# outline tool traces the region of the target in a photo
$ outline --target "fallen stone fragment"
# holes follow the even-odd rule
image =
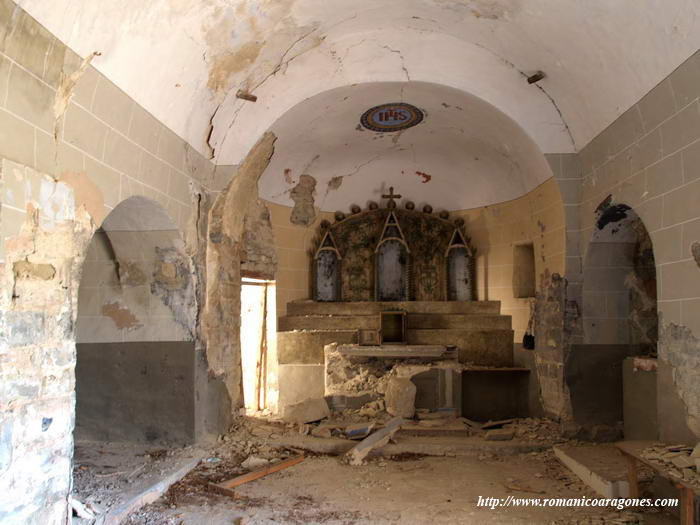
[[[482,424],[463,417],[461,417],[458,419],[473,429],[478,430],[482,429]]]
[[[514,435],[514,429],[493,429],[486,432],[485,437],[486,440],[497,441],[505,441],[513,439]]]
[[[363,416],[372,417],[376,416],[380,412],[381,412],[385,409],[385,405],[384,400],[380,399],[366,404],[359,410],[359,414]]]
[[[423,420],[419,421],[419,425],[427,427],[437,427],[445,425],[448,422],[444,419],[426,419],[428,420]]]
[[[269,460],[255,456],[250,456],[240,464],[242,467],[248,470],[252,470],[260,468],[265,466],[269,464]]]
[[[700,443],[698,443],[694,448],[690,455],[691,458],[699,458],[700,460]]]
[[[672,458],[671,462],[674,466],[680,469],[684,469],[691,468],[695,465],[695,461],[689,457],[684,455],[683,455]]]
[[[415,385],[409,378],[397,377],[392,377],[387,384],[385,396],[386,411],[392,415],[405,418],[412,418],[415,413],[415,400],[417,389]]]
[[[310,399],[285,407],[283,414],[282,419],[289,422],[302,424],[317,421],[326,418],[331,414],[325,398],[318,398],[316,399]]]
[[[70,504],[76,515],[80,518],[89,520],[93,520],[96,518],[96,514],[86,505],[82,503],[78,500],[72,497],[69,497]]]
[[[332,427],[327,425],[321,425],[314,427],[311,431],[311,435],[317,437],[326,438],[330,438],[332,434]]]
[[[400,428],[404,420],[400,417],[395,417],[389,421],[385,427],[370,435],[349,451],[346,456],[350,464],[356,466],[362,464],[365,457],[374,449],[379,448],[387,444],[391,438]]]
[[[490,421],[489,421],[481,425],[481,428],[485,430],[488,429],[501,427],[507,424],[512,423],[516,420],[514,419],[504,419],[506,420]]]
[[[348,425],[345,429],[345,434],[348,439],[363,439],[368,436],[370,432],[374,429],[376,422],[372,422],[370,423],[361,423]]]

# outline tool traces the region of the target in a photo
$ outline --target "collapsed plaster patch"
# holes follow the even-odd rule
[[[700,242],[693,242],[691,246],[691,252],[695,261],[699,268],[700,266]]]
[[[156,258],[153,279],[150,286],[151,294],[157,297],[171,310],[175,322],[182,327],[185,333],[191,338],[193,334],[193,327],[196,321],[196,303],[192,273],[187,257],[174,248],[162,248],[156,247]]]
[[[294,202],[294,206],[290,216],[290,222],[297,225],[308,226],[314,222],[316,216],[314,196],[316,185],[316,179],[310,175],[301,175],[298,184],[291,190],[290,197]]]
[[[118,329],[133,330],[142,326],[143,326],[137,317],[126,307],[117,302],[103,304],[101,311],[103,315],[110,318]]]
[[[535,359],[540,386],[541,401],[546,413],[563,420],[569,420],[573,417],[569,389],[564,376],[564,367],[570,336],[576,332],[580,319],[577,302],[567,300],[567,280],[557,273],[552,273],[546,268],[540,276],[538,289],[534,303],[534,331],[536,348]]]
[[[343,176],[336,176],[332,178],[331,178],[328,183],[328,190],[337,190],[341,187],[343,180]]]
[[[96,224],[101,224],[106,217],[106,213],[102,191],[85,173],[63,172],[58,176],[58,180],[65,183],[73,190],[76,206],[84,206],[86,210]]]
[[[137,286],[147,284],[148,279],[144,271],[142,270],[137,262],[121,259],[117,259],[117,270],[120,282],[124,286]]]
[[[257,198],[258,180],[269,164],[275,150],[274,145],[277,138],[273,133],[267,132],[258,141],[248,154],[238,170],[237,175],[219,195],[209,211],[208,220],[206,259],[206,288],[200,326],[202,338],[206,346],[206,354],[210,380],[220,381],[224,386],[232,409],[242,404],[241,383],[240,326],[240,298],[241,280],[240,256],[245,217],[242,211],[247,209],[251,200]],[[229,418],[234,416],[230,413],[226,413]]]
[[[52,264],[38,263],[32,263],[26,260],[22,260],[20,261],[16,261],[13,266],[13,271],[16,279],[29,279],[52,280],[56,273],[56,269]]]
[[[599,205],[595,210],[598,215],[596,225],[599,230],[603,230],[608,224],[615,223],[627,218],[627,212],[631,210],[631,208],[624,204],[612,204],[612,195],[608,195]],[[615,231],[610,232],[615,234]]]
[[[251,41],[244,44],[235,51],[220,54],[214,57],[209,73],[207,85],[210,90],[216,93],[224,90],[229,87],[229,79],[238,73],[250,67],[258,57],[262,49],[264,42]]]
[[[424,183],[428,183],[432,178],[432,176],[424,172],[420,171],[415,172],[417,176],[422,178],[421,182]]]
[[[61,122],[66,111],[76,85],[87,69],[94,58],[101,55],[99,51],[95,51],[83,59],[76,70],[67,75],[62,69],[60,83],[56,92],[53,109],[55,121],[54,124],[54,139],[58,140]]]
[[[700,369],[700,342],[688,327],[670,323],[662,327],[659,336],[659,357],[671,365],[673,381],[678,395],[685,405],[686,409],[685,417],[689,428],[696,436],[700,436],[700,381],[698,381],[698,369]]]

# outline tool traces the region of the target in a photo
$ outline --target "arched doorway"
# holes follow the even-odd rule
[[[83,440],[170,444],[191,443],[194,439],[194,349],[193,334],[195,301],[191,267],[178,229],[158,204],[144,197],[132,197],[118,205],[107,217],[90,242],[83,267],[78,295],[76,385],[76,442]]]
[[[574,419],[580,424],[591,429],[604,428],[605,439],[616,439],[623,430],[626,439],[655,439],[657,434],[655,357],[658,339],[657,293],[656,272],[652,241],[643,222],[632,208],[623,203],[614,203],[609,196],[598,208],[593,233],[585,254],[583,272],[582,304],[581,308],[583,344],[574,345],[566,366]],[[593,430],[591,436],[594,440],[599,430]]]
[[[622,344],[631,346],[630,351],[635,355],[655,355],[658,338],[658,318],[656,304],[656,270],[651,239],[642,221],[630,207],[624,204],[608,204],[599,209],[599,216],[585,257],[583,293],[583,341],[588,344]]]

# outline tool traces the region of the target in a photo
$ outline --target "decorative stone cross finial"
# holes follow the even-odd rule
[[[394,194],[394,190],[393,186],[392,186],[388,195],[382,195],[383,200],[384,199],[389,199],[389,200],[387,204],[387,208],[396,208],[396,204],[394,200],[395,199],[400,199],[402,196],[398,194]]]

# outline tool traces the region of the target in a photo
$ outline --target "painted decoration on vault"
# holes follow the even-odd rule
[[[361,124],[366,128],[378,132],[390,132],[403,130],[419,124],[424,118],[423,112],[415,106],[405,103],[389,103],[376,106],[371,108],[364,113],[361,118]]]

